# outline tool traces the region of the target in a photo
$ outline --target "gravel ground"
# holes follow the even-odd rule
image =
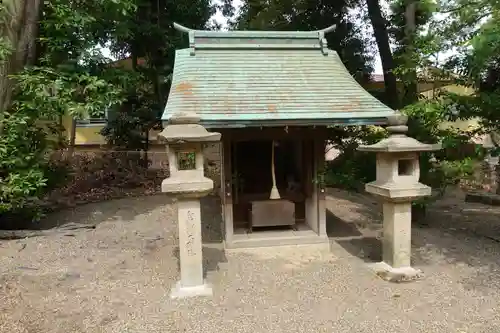
[[[173,207],[164,196],[132,198],[82,206],[50,216],[40,227],[47,227],[68,223],[99,223],[96,229],[57,230],[47,236],[0,242],[0,332],[92,333],[97,332],[194,332],[198,333],[249,332],[254,333],[303,332],[423,332],[427,333],[500,332],[500,244],[497,240],[500,209],[465,203],[460,195],[451,195],[440,202],[430,211],[428,227],[414,227],[414,265],[426,272],[426,279],[408,284],[393,284],[383,281],[370,272],[365,263],[380,259],[380,244],[377,238],[380,227],[379,206],[366,196],[331,190],[327,204],[333,213],[328,216],[328,229],[332,239],[331,252],[304,247],[290,247],[223,253],[220,243],[220,228],[209,228],[210,223],[217,225],[216,211],[220,206],[214,198],[204,199],[204,254],[208,277],[214,286],[214,298],[208,299],[170,300],[169,293],[178,276],[177,239]]]

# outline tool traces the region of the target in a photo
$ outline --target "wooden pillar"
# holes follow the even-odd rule
[[[325,186],[323,182],[319,182],[321,183],[316,183],[315,189],[316,193],[318,214],[317,212],[319,236],[326,236],[326,201]],[[324,171],[325,163],[325,142],[324,138],[320,136],[320,137],[315,139],[314,144],[315,168],[315,178],[320,173]]]
[[[314,141],[305,139],[303,144],[304,150],[304,178],[305,196],[306,194],[305,203],[305,216],[306,224],[315,232],[319,234],[318,221],[317,195],[316,186],[314,182],[315,168],[316,161],[315,157],[314,146]]]
[[[231,137],[223,137],[222,153],[221,155],[222,161],[221,165],[223,166],[222,175],[221,192],[222,196],[223,208],[223,216],[225,235],[225,242],[232,242],[234,231],[233,208],[232,173],[232,162]]]

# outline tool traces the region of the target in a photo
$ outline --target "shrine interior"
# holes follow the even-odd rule
[[[272,230],[302,230],[306,228],[305,219],[305,209],[306,187],[303,181],[306,179],[304,163],[304,150],[306,146],[302,140],[280,140],[236,141],[231,143],[232,169],[233,216],[235,234],[247,233]],[[252,214],[253,202],[274,202],[274,210],[282,217],[281,222],[273,216],[272,212],[265,215],[265,211],[258,215]],[[272,155],[273,143],[274,145],[274,163],[276,183],[281,200],[277,201],[269,198],[273,184],[272,177]],[[256,217],[260,221],[255,221]]]

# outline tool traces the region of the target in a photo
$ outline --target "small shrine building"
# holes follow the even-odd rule
[[[360,86],[350,74],[335,51],[328,48],[325,37],[334,27],[316,31],[211,31],[193,30],[174,23],[176,29],[188,35],[190,47],[176,51],[171,91],[162,119],[166,124],[173,115],[181,113],[195,114],[206,129],[221,134],[220,152],[221,160],[221,196],[224,238],[226,248],[233,248],[301,244],[327,244],[325,189],[320,176],[324,165],[327,125],[384,125],[395,112],[379,101]]]

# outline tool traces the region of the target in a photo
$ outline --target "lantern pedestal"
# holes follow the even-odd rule
[[[391,202],[387,202],[383,204],[383,260],[384,262],[395,268],[402,268],[411,266],[410,262],[411,248],[411,202],[395,203]]]
[[[383,229],[382,252],[382,261],[371,266],[379,276],[387,281],[398,282],[416,280],[424,275],[420,270],[411,267],[411,200],[404,202],[383,202]]]
[[[178,211],[179,252],[180,266],[180,280],[172,290],[171,295],[172,298],[181,298],[197,296],[212,296],[212,287],[204,280],[203,273],[202,243],[201,226],[201,215],[200,202],[199,198],[183,199],[180,198],[177,203]]]
[[[171,291],[170,295],[172,299],[176,299],[194,297],[200,296],[203,297],[209,297],[213,295],[213,291],[211,285],[207,283],[203,283],[203,284],[191,287],[187,287],[183,286],[181,280],[176,285]]]

